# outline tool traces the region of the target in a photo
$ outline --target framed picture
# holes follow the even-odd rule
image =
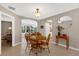
[[[39,27],[42,29],[45,27],[42,25]]]

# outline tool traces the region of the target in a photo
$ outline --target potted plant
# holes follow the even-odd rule
[[[61,35],[61,32],[64,28],[63,27],[58,25],[57,28],[58,31],[58,35]]]

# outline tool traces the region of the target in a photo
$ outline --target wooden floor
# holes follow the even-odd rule
[[[43,52],[36,54],[39,56],[50,56],[48,55],[53,56],[79,56],[79,52],[78,51],[70,50],[72,49],[67,50],[63,47],[54,45],[55,44],[50,43],[50,55],[47,50],[44,50]],[[2,52],[2,54],[0,55],[5,56],[29,56],[29,53],[30,48],[28,47],[29,48],[25,51],[26,46],[26,42],[24,38],[19,46],[18,44],[16,47],[11,47],[9,46],[3,47]],[[35,52],[34,54],[35,51],[33,51],[30,55],[32,56],[36,56]]]

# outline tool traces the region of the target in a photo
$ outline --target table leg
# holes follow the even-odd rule
[[[69,40],[67,38],[66,43],[66,49],[70,48],[69,47]]]
[[[56,45],[58,45],[59,40],[58,39],[57,37],[55,43],[56,41]]]

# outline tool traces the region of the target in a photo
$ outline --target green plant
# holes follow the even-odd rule
[[[60,35],[62,30],[65,29],[63,27],[58,25],[57,27],[58,31],[58,35]]]

